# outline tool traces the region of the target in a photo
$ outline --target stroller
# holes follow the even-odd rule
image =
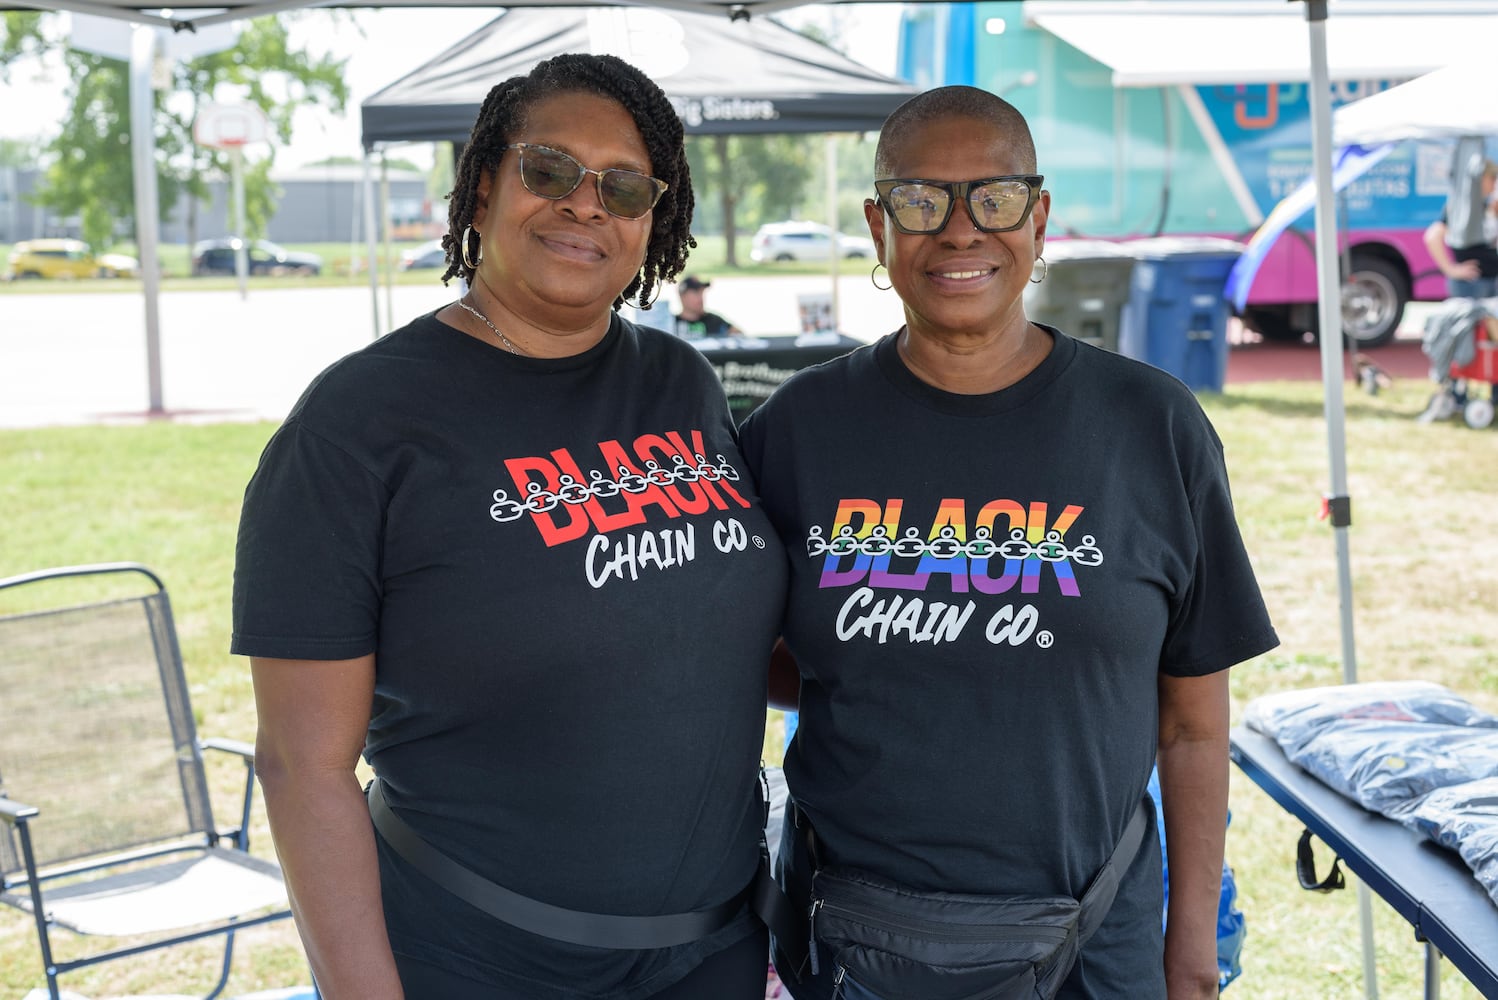
[[[1431,377],[1440,387],[1418,420],[1423,423],[1450,418],[1460,413],[1469,427],[1480,429],[1492,425],[1495,414],[1495,395],[1498,391],[1498,297],[1481,299],[1459,298],[1449,300],[1427,318],[1422,338],[1422,351],[1430,359]],[[1478,398],[1473,391],[1478,382],[1489,386],[1487,398]]]

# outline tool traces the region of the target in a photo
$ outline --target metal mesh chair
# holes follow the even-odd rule
[[[253,747],[243,742],[197,738],[168,596],[160,579],[144,566],[120,563],[59,568],[0,580],[0,901],[34,915],[49,994],[58,1000],[58,976],[75,969],[215,935],[224,935],[223,967],[209,998],[218,996],[228,978],[235,930],[291,916],[278,866],[247,854],[254,771]],[[202,750],[207,748],[242,756],[247,771],[238,827],[220,830],[214,824]],[[49,935],[55,925],[81,934],[132,938],[106,951],[57,962]]]

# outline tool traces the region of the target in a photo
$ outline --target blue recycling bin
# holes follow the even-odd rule
[[[1121,243],[1135,258],[1128,300],[1124,307],[1119,336],[1119,353],[1142,360],[1177,377],[1191,389],[1220,392],[1224,387],[1228,355],[1227,328],[1230,307],[1223,293],[1228,274],[1242,252],[1243,245],[1232,240],[1206,237],[1158,237]]]

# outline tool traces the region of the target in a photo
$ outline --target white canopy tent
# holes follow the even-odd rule
[[[1478,57],[1455,62],[1403,84],[1340,109],[1334,114],[1333,137],[1337,146],[1356,144],[1365,146],[1408,139],[1442,139],[1471,135],[1498,136],[1498,88],[1495,84],[1492,44],[1498,41],[1497,32],[1487,37],[1489,51]]]
[[[1192,3],[1173,0],[1032,0],[1024,5],[1024,18],[1108,66],[1116,87],[1308,82],[1313,79],[1303,10],[1298,3],[1233,0]],[[1491,3],[1427,1],[1394,5],[1380,0],[1332,0],[1330,10],[1333,27],[1326,35],[1326,80],[1353,81],[1417,76],[1466,57],[1492,59],[1493,45],[1498,39],[1498,10]]]

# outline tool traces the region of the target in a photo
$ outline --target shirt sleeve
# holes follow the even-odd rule
[[[1272,626],[1235,517],[1221,446],[1209,429],[1209,440],[1200,447],[1195,487],[1190,494],[1195,550],[1189,584],[1181,593],[1170,622],[1161,658],[1161,672],[1176,676],[1198,676],[1217,672],[1275,647],[1280,643]]]
[[[274,434],[245,493],[238,534],[234,580],[231,652],[242,655],[298,659],[347,659],[372,653],[376,648],[381,594],[381,548],[389,491],[383,482],[349,453],[295,420]]]

